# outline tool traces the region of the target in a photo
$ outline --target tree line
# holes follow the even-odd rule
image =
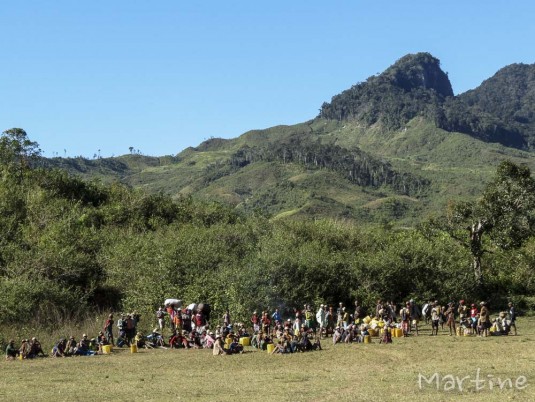
[[[176,297],[189,302],[210,302],[216,316],[229,308],[237,319],[246,319],[251,310],[271,307],[290,308],[304,303],[319,304],[351,303],[356,297],[370,307],[378,297],[400,302],[409,298],[451,300],[458,298],[485,298],[498,306],[509,298],[526,308],[535,308],[535,241],[532,224],[533,218],[532,181],[529,170],[510,164],[501,167],[494,182],[489,185],[480,203],[455,205],[441,217],[412,228],[396,228],[389,225],[367,227],[329,220],[303,221],[271,220],[264,215],[240,213],[221,204],[184,197],[174,200],[163,194],[150,195],[117,183],[107,184],[96,181],[85,181],[61,171],[37,166],[38,145],[28,139],[24,130],[14,129],[2,133],[0,145],[0,325],[15,325],[28,321],[35,325],[55,325],[62,320],[75,320],[97,310],[136,311],[149,315],[167,297]],[[468,226],[485,221],[477,245],[484,252],[475,254]],[[475,276],[473,262],[476,256],[480,262],[481,278]]]

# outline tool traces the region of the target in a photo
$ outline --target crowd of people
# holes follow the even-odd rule
[[[74,336],[59,339],[50,352],[52,357],[89,356],[104,353],[105,346],[148,348],[195,349],[213,349],[213,355],[243,353],[245,344],[274,354],[304,352],[322,349],[321,339],[332,338],[333,343],[365,342],[367,336],[379,334],[381,343],[391,343],[394,329],[404,337],[420,335],[421,323],[431,324],[431,336],[437,336],[440,330],[449,332],[449,335],[480,336],[516,334],[516,312],[513,303],[509,303],[507,310],[502,311],[492,319],[486,302],[468,304],[463,300],[442,305],[435,301],[429,301],[421,307],[411,299],[402,305],[378,300],[374,309],[366,312],[357,300],[351,310],[342,303],[335,307],[321,304],[315,312],[309,304],[282,312],[277,308],[271,313],[267,311],[253,312],[249,323],[233,323],[228,309],[216,326],[211,325],[208,305],[198,309],[195,304],[183,309],[180,304],[168,304],[159,308],[155,314],[156,327],[146,335],[137,329],[141,316],[137,313],[121,314],[115,324],[114,314],[109,314],[97,336],[90,338],[84,333],[78,342]],[[29,359],[46,355],[40,343],[35,337],[30,340],[22,339],[20,347],[15,347],[15,340],[10,340],[6,348],[6,359]],[[118,336],[113,336],[115,328]]]

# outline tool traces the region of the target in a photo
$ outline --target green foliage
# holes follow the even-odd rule
[[[414,55],[408,55],[399,60],[382,74],[368,78],[366,82],[355,85],[351,88],[332,98],[331,103],[324,103],[321,108],[319,117],[328,119],[345,120],[355,119],[369,125],[380,123],[387,128],[392,129],[400,128],[416,116],[422,115],[434,120],[440,115],[440,106],[446,97],[453,96],[453,92],[448,77],[440,68],[440,61],[427,53],[419,53]]]

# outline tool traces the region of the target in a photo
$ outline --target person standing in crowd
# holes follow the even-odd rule
[[[229,327],[231,324],[231,318],[230,313],[228,308],[227,308],[224,315],[223,316],[223,324],[225,327]]]
[[[406,301],[406,305],[400,311],[400,316],[402,324],[402,328],[404,337],[407,337],[409,333],[410,329],[410,303]]]
[[[133,319],[131,315],[129,313],[126,318],[124,326],[125,328],[127,342],[130,344],[133,340],[135,336],[136,331],[135,330],[135,324]]]
[[[383,301],[380,299],[378,299],[376,304],[375,313],[375,317],[378,318],[382,316],[382,313],[384,308]]]
[[[514,306],[512,302],[509,302],[508,305],[508,312],[510,324],[509,325],[510,329],[513,329],[514,327],[514,335],[517,335],[516,320],[516,311]]]
[[[363,312],[358,300],[355,300],[354,306],[355,304],[354,321],[357,322],[361,323],[360,322],[359,320],[363,318]]]
[[[321,338],[326,323],[325,321],[325,317],[326,313],[323,304],[321,304],[316,314],[316,320],[318,324],[319,330],[319,335]]]
[[[469,311],[467,305],[466,307],[465,302],[464,300],[460,300],[458,308],[459,320],[459,324],[460,326],[467,317]]]
[[[343,314],[343,303],[341,302],[340,301],[339,306],[336,312],[336,325],[338,326],[342,326]]]
[[[308,330],[309,329],[314,328],[314,315],[311,309],[310,305],[307,305],[305,311],[305,324]]]
[[[448,303],[448,307],[445,312],[447,322],[447,326],[449,327],[450,336],[455,335],[456,335],[456,326],[454,312],[454,306],[453,302]]]
[[[161,333],[163,333],[163,330],[165,326],[165,312],[162,307],[158,307],[160,308],[156,311],[156,316],[159,328]]]
[[[113,318],[113,314],[109,314],[109,315],[104,325],[103,331],[106,337],[108,343],[115,346],[113,332],[113,326],[114,322]]]
[[[344,330],[347,330],[350,324],[350,315],[348,311],[347,312],[346,307],[343,307],[342,325],[343,325]]]
[[[253,326],[253,330],[255,333],[259,331],[260,331],[260,318],[257,313],[257,311],[254,311],[252,316],[251,318],[251,322]]]
[[[471,305],[470,312],[470,320],[471,325],[470,332],[471,335],[477,334],[477,324],[479,316],[479,312],[477,307],[476,305],[472,303]]]
[[[278,308],[277,307],[271,317],[273,321],[275,324],[280,323],[282,322],[282,318]]]
[[[490,326],[490,320],[489,313],[488,309],[486,305],[486,302],[482,301],[481,304],[480,302],[481,306],[479,317],[479,326],[481,330],[481,335],[487,338],[489,330]]]
[[[437,336],[438,334],[438,330],[440,318],[441,310],[440,306],[439,306],[437,301],[435,301],[432,305],[430,309],[431,319],[431,323],[432,327],[431,336]]]
[[[262,323],[262,329],[264,333],[265,334],[269,336],[270,332],[271,321],[269,317],[267,312],[263,312],[261,321]]]
[[[175,326],[175,317],[176,315],[180,315],[180,312],[178,312],[178,314],[173,305],[169,304],[166,308],[166,311],[169,317],[170,327],[170,328],[172,332],[176,329]]]
[[[410,308],[410,324],[409,326],[413,325],[416,333],[416,337],[419,334],[418,329],[419,322],[421,318],[421,311],[420,309],[413,299],[411,299],[409,303],[410,303],[409,310]]]

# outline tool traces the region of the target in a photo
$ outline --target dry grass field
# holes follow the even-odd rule
[[[408,400],[429,401],[535,401],[535,318],[521,318],[518,323],[519,336],[478,338],[474,337],[449,337],[446,332],[437,337],[429,337],[429,327],[425,327],[420,336],[403,339],[394,338],[394,343],[387,345],[379,344],[377,337],[372,344],[333,345],[328,339],[323,342],[324,351],[284,355],[272,355],[251,349],[242,355],[224,356],[213,356],[210,350],[143,350],[136,354],[120,349],[109,355],[60,359],[47,358],[30,361],[1,361],[0,400],[11,401],[255,401],[392,401]],[[431,383],[425,382],[435,373],[439,373]],[[419,385],[419,374],[426,378]],[[478,368],[480,383],[475,383]]]

